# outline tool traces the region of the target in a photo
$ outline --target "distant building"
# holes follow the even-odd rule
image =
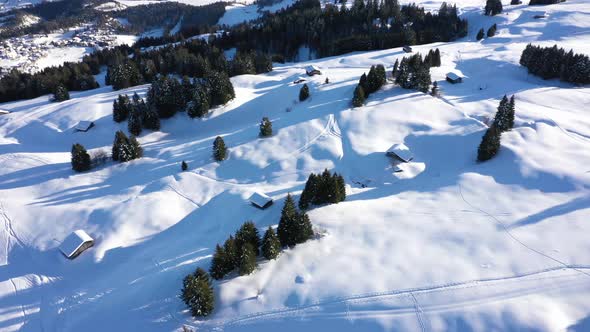
[[[463,78],[456,74],[457,73],[450,72],[446,74],[446,80],[451,83],[453,84],[462,83]]]
[[[413,51],[411,46],[405,45],[407,46],[403,46],[403,51],[407,53],[412,53]]]
[[[310,65],[306,67],[306,73],[308,76],[321,75],[321,71],[320,70],[317,66],[313,65]]]
[[[540,14],[538,14],[533,16],[534,19],[540,19],[545,18],[548,16],[544,13]]]
[[[2,109],[0,109],[0,115],[5,115],[10,113],[10,111]]]
[[[390,157],[394,158],[402,162],[406,162],[406,163],[411,161],[415,158],[414,157],[409,148],[405,145],[400,143],[401,144],[395,144],[386,151],[386,155]]]
[[[84,132],[86,132],[93,127],[94,127],[94,122],[90,121],[81,121],[76,125],[75,130],[75,131]]]
[[[298,84],[306,81],[307,80],[303,77],[299,77],[292,83],[297,84]]]
[[[67,236],[59,247],[59,249],[67,259],[74,259],[84,251],[93,246],[94,241],[85,231],[81,230],[77,230]]]
[[[249,200],[251,204],[261,209],[265,209],[273,204],[273,199],[267,195],[263,193],[256,192],[251,196]]]

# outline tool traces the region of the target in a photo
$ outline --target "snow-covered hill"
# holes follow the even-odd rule
[[[146,95],[147,85],[116,92],[107,87],[72,94],[72,100],[51,104],[46,97],[0,105],[12,113],[0,116],[0,212],[4,226],[0,240],[0,331],[172,331],[186,325],[198,331],[494,331],[590,331],[590,224],[590,152],[590,89],[532,77],[517,63],[525,44],[558,45],[590,55],[590,5],[584,0],[571,0],[548,7],[506,6],[504,15],[484,18],[476,5],[461,9],[470,22],[469,37],[454,43],[416,46],[415,51],[441,50],[443,66],[432,70],[443,94],[440,99],[387,84],[360,108],[350,109],[351,94],[360,75],[375,64],[384,64],[388,70],[404,53],[399,49],[351,54],[303,63],[277,65],[270,74],[232,78],[238,98],[201,120],[192,120],[182,113],[162,122],[162,131],[141,134],[145,157],[125,164],[109,163],[89,172],[76,174],[70,169],[70,146],[77,141],[92,150],[109,149],[116,131],[127,126],[111,121],[112,102],[119,93]],[[342,173],[347,181],[347,201],[310,210],[310,218],[322,237],[286,251],[274,262],[262,262],[255,274],[215,282],[217,307],[210,319],[193,320],[178,297],[182,278],[199,266],[208,268],[214,247],[249,219],[262,230],[277,223],[286,193],[299,194],[309,173],[326,168]],[[476,149],[502,95],[516,95],[516,123],[513,131],[503,134],[500,155],[487,163],[476,164]],[[55,249],[63,238],[80,227],[97,239],[96,246],[70,262]],[[397,174],[384,153],[393,143],[406,143],[416,158]],[[297,102],[300,85],[292,83],[310,62],[322,68],[323,75],[309,79],[311,99]],[[211,157],[212,140],[221,134],[230,148],[229,159],[218,164]],[[253,191],[266,192],[277,200],[268,210],[257,210],[246,201]],[[258,138],[258,123],[264,115],[273,120],[274,137]],[[475,33],[497,22],[499,35],[476,43]],[[463,84],[453,85],[444,82],[445,73],[453,70],[466,76]],[[92,120],[97,125],[86,133],[74,133],[73,128],[81,120]],[[180,161],[187,160],[189,171],[180,172]],[[532,19],[540,11],[547,12],[546,20]]]

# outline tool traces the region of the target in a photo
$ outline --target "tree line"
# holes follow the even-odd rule
[[[562,48],[558,48],[556,44],[552,47],[544,47],[528,44],[521,55],[520,64],[528,69],[528,72],[538,76],[544,79],[549,79],[558,78],[563,81],[581,85],[590,83],[590,59],[587,55],[574,53],[571,49],[568,53]]]
[[[275,13],[268,13],[253,23],[245,23],[228,29],[227,33],[214,42],[222,48],[254,49],[269,54],[280,54],[289,59],[295,59],[301,47],[308,46],[317,57],[338,55],[354,51],[364,51],[390,48],[408,45],[450,41],[467,34],[467,21],[459,18],[456,7],[443,3],[437,13],[426,12],[423,8],[413,4],[401,6],[397,0],[367,1],[355,0],[349,9],[344,2],[339,6],[327,3],[323,9],[319,0],[300,0],[291,6]]]

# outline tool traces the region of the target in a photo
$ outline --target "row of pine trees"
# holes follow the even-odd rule
[[[557,44],[552,47],[544,47],[528,44],[522,54],[520,60],[520,64],[528,69],[529,73],[539,76],[544,79],[552,79],[557,78],[563,81],[581,85],[590,83],[590,59],[587,55],[574,53],[573,50],[567,52],[562,48],[558,48]]]
[[[505,95],[500,102],[493,122],[489,128],[486,131],[479,146],[477,158],[480,162],[492,159],[498,152],[500,148],[501,138],[502,133],[510,130],[514,127],[515,111],[515,99],[514,94],[510,99]]]
[[[116,131],[111,151],[111,157],[113,161],[125,162],[143,157],[143,149],[134,135],[128,136],[122,131]],[[72,145],[71,154],[71,161],[72,169],[77,172],[82,172],[90,170],[94,166],[104,163],[108,157],[108,155],[102,151],[97,153],[92,157],[90,155],[83,145],[77,143]]]

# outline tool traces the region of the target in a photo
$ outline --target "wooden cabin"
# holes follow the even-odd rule
[[[80,255],[83,252],[94,245],[94,241],[85,231],[81,230],[76,230],[67,237],[64,240],[59,247],[59,249],[65,257],[69,259],[73,259]]]
[[[411,161],[415,158],[414,157],[409,148],[405,145],[400,143],[401,144],[395,144],[386,151],[386,155],[393,158],[398,160],[398,161],[407,163]]]
[[[250,197],[249,202],[250,200],[251,204],[261,209],[265,209],[273,204],[273,199],[264,193],[256,192]]]
[[[321,71],[320,71],[319,67],[318,67],[314,65],[310,65],[306,67],[306,73],[308,76],[321,75]]]
[[[450,72],[446,74],[446,80],[451,83],[454,84],[462,83],[463,79],[463,78],[455,73],[451,72]]]
[[[94,128],[94,122],[90,121],[80,121],[75,127],[75,131],[80,132],[86,132],[92,128],[93,126]]]

